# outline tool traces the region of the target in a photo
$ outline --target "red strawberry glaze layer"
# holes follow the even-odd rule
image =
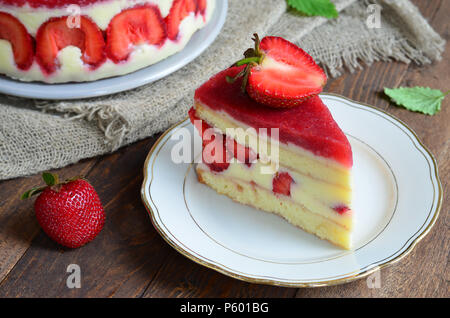
[[[253,100],[241,90],[242,78],[231,84],[226,81],[226,76],[235,77],[244,67],[233,67],[222,72],[213,77],[196,91],[194,99],[215,111],[223,111],[236,120],[256,129],[265,128],[269,129],[269,134],[271,128],[279,128],[279,134],[280,142],[293,144],[306,149],[319,156],[334,160],[347,167],[351,167],[353,163],[352,149],[348,140],[333,118],[329,110],[318,96],[309,99],[299,106],[287,109],[276,109],[265,106]]]
[[[86,6],[90,5],[94,3],[110,1],[112,0],[0,0],[0,4],[4,4],[14,6],[21,7],[27,4],[31,7],[35,8],[44,7],[51,8],[55,8],[64,7],[68,5],[73,5],[73,4],[81,6]]]

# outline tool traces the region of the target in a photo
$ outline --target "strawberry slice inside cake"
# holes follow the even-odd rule
[[[156,63],[182,50],[196,31],[204,27],[210,20],[215,7],[215,0],[80,0],[76,1],[62,0],[0,0],[0,73],[21,81],[40,81],[48,83],[80,82],[96,80],[130,73]]]
[[[305,100],[298,107],[280,108],[277,100],[277,107],[269,107],[250,97],[248,93],[242,90],[243,78],[238,76],[246,66],[229,68],[213,77],[195,92],[195,105],[188,114],[203,139],[203,163],[198,164],[196,168],[199,180],[212,188],[236,201],[262,210],[280,215],[292,224],[345,249],[351,249],[351,234],[353,226],[353,213],[351,207],[352,194],[351,187],[352,150],[347,138],[334,120],[329,110],[317,95]],[[231,83],[229,78],[238,78]],[[214,132],[206,133],[209,129]]]

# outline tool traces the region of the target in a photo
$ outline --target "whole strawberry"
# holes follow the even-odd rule
[[[226,78],[230,82],[234,82],[238,77],[243,77],[243,91],[246,91],[251,98],[260,103],[273,108],[286,108],[299,106],[306,100],[320,93],[328,80],[323,70],[317,65],[312,57],[303,50],[294,44],[280,37],[267,36],[260,41],[258,35],[254,33],[255,48],[248,49],[244,54],[245,58],[235,63],[235,66],[241,66],[246,65],[236,78]]]
[[[43,178],[47,186],[34,188],[21,195],[23,200],[36,194],[40,193],[34,204],[35,212],[38,222],[44,231],[51,239],[64,246],[71,248],[77,248],[82,246],[93,240],[103,228],[105,221],[105,215],[103,207],[97,193],[90,183],[83,178],[72,179],[60,184],[56,175],[47,172],[43,174]]]

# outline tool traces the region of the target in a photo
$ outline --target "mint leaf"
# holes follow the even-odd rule
[[[398,105],[412,111],[419,112],[429,115],[433,115],[440,111],[441,107],[442,101],[445,97],[450,91],[444,93],[439,90],[433,89],[426,87],[415,87],[409,88],[404,87],[400,88],[392,89],[385,88],[384,92]]]
[[[328,18],[338,18],[338,13],[334,4],[329,0],[287,0],[288,5],[293,8],[302,13],[308,16],[320,16]]]

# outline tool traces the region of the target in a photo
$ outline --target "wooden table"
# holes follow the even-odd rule
[[[179,254],[165,243],[153,228],[140,198],[140,191],[144,161],[156,137],[139,142],[110,155],[83,161],[75,165],[56,171],[63,178],[81,174],[86,176],[96,188],[104,204],[107,215],[106,227],[93,242],[82,248],[75,250],[63,249],[49,239],[40,229],[34,216],[32,200],[23,202],[19,200],[19,195],[36,184],[40,184],[40,175],[0,182],[0,297],[250,297],[352,297],[367,296],[390,297],[434,296],[448,297],[450,273],[448,269],[449,241],[448,211],[450,207],[449,196],[447,191],[450,181],[450,99],[445,100],[441,113],[432,117],[410,112],[391,105],[382,93],[383,87],[412,86],[417,85],[428,86],[446,91],[450,89],[450,49],[447,44],[447,49],[441,62],[423,67],[398,63],[376,63],[364,70],[329,81],[326,91],[340,94],[355,100],[374,105],[396,116],[408,124],[435,155],[439,164],[440,175],[444,190],[444,202],[439,219],[431,231],[404,260],[381,271],[381,288],[369,289],[365,279],[339,286],[309,289],[284,288],[250,284],[230,278],[198,265]],[[449,40],[449,27],[450,1],[442,0],[423,1],[415,0],[421,11],[439,33]],[[82,271],[82,285],[80,289],[68,289],[66,285],[68,264],[78,264]]]

